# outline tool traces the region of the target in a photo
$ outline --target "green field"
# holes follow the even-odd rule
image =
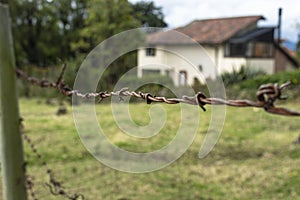
[[[68,114],[60,116],[55,115],[58,105],[46,105],[42,99],[20,99],[20,111],[24,120],[25,130],[48,164],[53,170],[56,178],[61,181],[66,190],[71,193],[83,193],[86,199],[154,199],[270,199],[300,199],[300,145],[292,143],[300,135],[300,118],[277,116],[266,113],[262,110],[250,108],[227,108],[226,121],[219,141],[211,153],[204,159],[198,159],[199,150],[209,124],[211,110],[209,106],[207,112],[201,114],[199,126],[193,143],[181,158],[163,169],[153,172],[141,174],[133,174],[116,171],[102,164],[89,154],[81,142],[75,128],[71,106],[68,106]],[[162,105],[168,115],[168,119],[163,129],[157,135],[150,139],[133,139],[123,134],[114,121],[109,104],[99,104],[96,108],[100,123],[108,138],[115,144],[127,150],[138,152],[148,152],[162,147],[170,142],[176,133],[180,120],[180,105]],[[51,195],[44,183],[48,181],[46,170],[30,149],[29,145],[25,143],[25,158],[28,163],[28,174],[34,177],[35,184],[34,189],[38,199],[66,199],[61,197]],[[143,103],[130,105],[131,117],[137,124],[146,125],[150,120],[148,113],[151,106]],[[299,100],[283,106],[300,110]],[[119,104],[119,110],[125,109],[125,105]],[[191,105],[189,109],[200,109]],[[194,120],[199,120],[196,116]]]

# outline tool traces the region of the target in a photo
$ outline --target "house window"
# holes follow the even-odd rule
[[[160,74],[160,70],[152,69],[144,69],[143,68],[142,73],[144,76],[151,75],[159,75]]]
[[[179,85],[181,86],[185,86],[187,82],[187,72],[185,71],[180,71],[179,74]]]
[[[226,45],[225,50],[225,56],[232,57],[244,57],[246,53],[246,44],[244,43],[230,43]]]
[[[254,45],[253,52],[252,56],[254,57],[261,58],[268,58],[273,56],[273,47],[272,43],[256,42]]]
[[[273,52],[274,52],[272,43],[264,42],[255,42],[251,41],[253,42],[243,43],[230,43],[225,46],[225,56],[230,57],[238,57],[257,58],[268,58],[273,57]]]
[[[170,76],[170,70],[165,70],[165,74],[166,76]]]
[[[203,70],[203,66],[200,64],[198,67],[199,71],[202,72]]]
[[[156,49],[154,48],[146,48],[146,56],[155,56],[156,52]]]

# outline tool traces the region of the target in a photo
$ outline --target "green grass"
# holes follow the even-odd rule
[[[86,199],[156,199],[264,199],[300,199],[300,146],[292,143],[300,134],[300,118],[277,116],[266,113],[262,110],[250,108],[233,108],[227,107],[226,121],[219,141],[211,153],[204,159],[198,159],[199,150],[210,121],[211,111],[208,105],[208,112],[200,114],[200,120],[195,115],[195,119],[200,121],[197,133],[193,143],[181,158],[170,165],[158,171],[142,174],[133,174],[116,171],[102,164],[90,155],[81,142],[75,128],[71,107],[68,107],[68,114],[60,116],[55,115],[58,106],[44,105],[41,100],[33,99],[20,99],[20,111],[24,121],[26,132],[54,172],[56,178],[62,181],[67,191],[85,194]],[[115,144],[129,151],[142,152],[148,152],[159,149],[169,143],[175,135],[180,123],[180,105],[160,105],[165,109],[168,119],[165,125],[158,134],[148,139],[140,139],[131,137],[123,133],[114,121],[109,104],[101,104],[96,106],[97,113],[102,128],[109,139]],[[41,163],[31,151],[29,145],[25,143],[25,158],[28,163],[28,174],[34,177],[36,194],[38,199],[64,199],[56,196],[52,196],[44,185],[48,178]],[[131,117],[138,125],[146,125],[150,122],[149,109],[153,105],[141,104],[130,105]],[[300,110],[299,101],[283,105]],[[125,110],[125,104],[116,105],[120,111]],[[187,109],[199,109],[199,108],[191,106]]]

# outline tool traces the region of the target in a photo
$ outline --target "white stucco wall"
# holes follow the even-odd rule
[[[147,49],[143,48],[138,49],[138,77],[142,77],[142,70],[159,70],[163,71],[165,65],[164,64],[164,52],[157,47],[155,56],[146,56],[146,50]],[[162,71],[161,73],[163,73]]]
[[[252,69],[256,70],[260,70],[264,71],[268,74],[273,74],[275,69],[275,63],[274,59],[270,58],[261,58],[257,59],[253,58],[251,59],[247,59],[246,64],[246,66],[248,66]]]
[[[209,77],[214,78],[216,73],[217,69],[214,65],[213,55],[214,49],[207,48],[208,52],[206,49],[199,47],[199,45],[174,45],[170,46],[156,46],[156,56],[146,56],[146,49],[142,48],[138,50],[138,76],[141,77],[142,75],[142,71],[145,70],[157,69],[161,70],[161,74],[165,74],[165,70],[168,70],[172,73],[168,73],[172,76],[175,85],[179,85],[179,75],[180,71],[185,71],[187,76],[187,84],[192,85],[194,81],[194,78],[196,78],[200,81],[204,82],[205,78]],[[200,64],[203,67],[201,72],[199,68]]]
[[[243,66],[249,67],[255,70],[257,69],[262,70],[269,74],[270,74],[274,73],[275,69],[275,62],[274,58],[248,58],[230,57],[226,57],[224,54],[224,45],[223,45],[219,47],[218,54],[218,71],[221,75],[221,73],[226,71],[231,72],[233,69],[238,70]]]
[[[146,49],[142,48],[138,50],[138,77],[142,77],[142,70],[160,70],[161,74],[165,74],[167,69],[173,80],[175,85],[179,85],[179,76],[180,71],[185,71],[187,76],[187,84],[192,85],[195,77],[196,78],[203,83],[207,77],[214,78],[218,74],[220,74],[225,71],[231,71],[234,69],[238,70],[242,66],[248,66],[255,69],[261,69],[270,74],[274,73],[274,68],[275,64],[273,58],[267,59],[239,58],[224,57],[224,45],[216,46],[212,46],[204,45],[202,49],[199,45],[170,45],[168,46],[156,46],[156,56],[146,56]],[[199,65],[202,65],[202,71],[199,70]]]

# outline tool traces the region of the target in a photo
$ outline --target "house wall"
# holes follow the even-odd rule
[[[210,77],[215,77],[216,70],[210,53],[214,51],[208,48],[204,49],[198,45],[190,45],[182,46],[176,45],[167,47],[169,51],[166,55],[166,63],[174,69],[174,75],[173,79],[176,85],[179,85],[179,75],[180,71],[185,71],[187,74],[187,84],[192,85],[194,81],[194,77],[195,78],[202,82],[205,82],[205,78]]]
[[[186,73],[186,84],[192,85],[195,77],[196,78],[203,83],[207,77],[215,78],[216,69],[214,66],[214,62],[212,59],[213,55],[208,55],[204,48],[199,47],[199,45],[173,45],[171,46],[156,46],[156,54],[154,57],[146,56],[146,49],[142,48],[138,50],[138,77],[142,77],[143,71],[148,70],[160,70],[160,74],[169,74],[172,78],[175,85],[179,86],[180,72],[182,71]],[[208,53],[213,54],[214,49],[208,47]]]
[[[249,67],[253,69],[257,69],[265,71],[267,74],[271,74],[275,72],[275,63],[274,58],[246,58],[232,57],[228,57],[224,56],[225,50],[224,51],[225,45],[223,45],[218,48],[218,59],[219,57],[218,71],[220,74],[226,71],[229,72],[233,71],[233,69],[238,70],[243,66],[245,66]]]
[[[233,71],[233,69],[237,70],[240,69],[241,66],[246,65],[246,59],[244,58],[240,58],[226,57],[225,54],[225,45],[223,44],[218,47],[218,70],[219,74],[222,74],[224,72],[229,72]]]
[[[145,70],[160,70],[162,75],[163,71],[163,68],[165,68],[164,61],[164,52],[159,49],[156,50],[156,55],[152,57],[153,56],[146,56],[146,49],[142,48],[141,47],[138,51],[138,77],[141,78],[142,76],[142,71]]]
[[[275,63],[273,58],[269,59],[239,58],[225,57],[224,52],[225,45],[214,46],[210,45],[203,45],[203,49],[197,45],[174,45],[164,46],[160,46],[156,46],[156,54],[154,57],[146,56],[146,50],[142,48],[138,50],[138,77],[142,77],[143,71],[146,70],[158,70],[161,75],[167,74],[171,76],[176,86],[180,85],[180,72],[182,71],[186,72],[186,84],[192,85],[195,78],[204,83],[206,78],[214,78],[216,75],[226,71],[230,72],[234,69],[239,70],[241,66],[248,66],[255,69],[261,69],[270,74],[275,73]],[[198,67],[201,66],[202,70]]]
[[[261,70],[267,73],[268,74],[273,74],[275,70],[275,62],[273,58],[269,58],[265,59],[261,58],[260,59],[250,58],[252,59],[247,59],[246,65],[244,66],[248,66],[252,69],[257,70]]]
[[[293,64],[289,61],[288,60],[286,67],[285,66],[285,71],[291,71],[295,70],[295,65]]]
[[[278,72],[286,70],[292,70],[296,68],[294,66],[280,50],[276,49],[275,52],[275,58],[276,60],[274,72]]]

